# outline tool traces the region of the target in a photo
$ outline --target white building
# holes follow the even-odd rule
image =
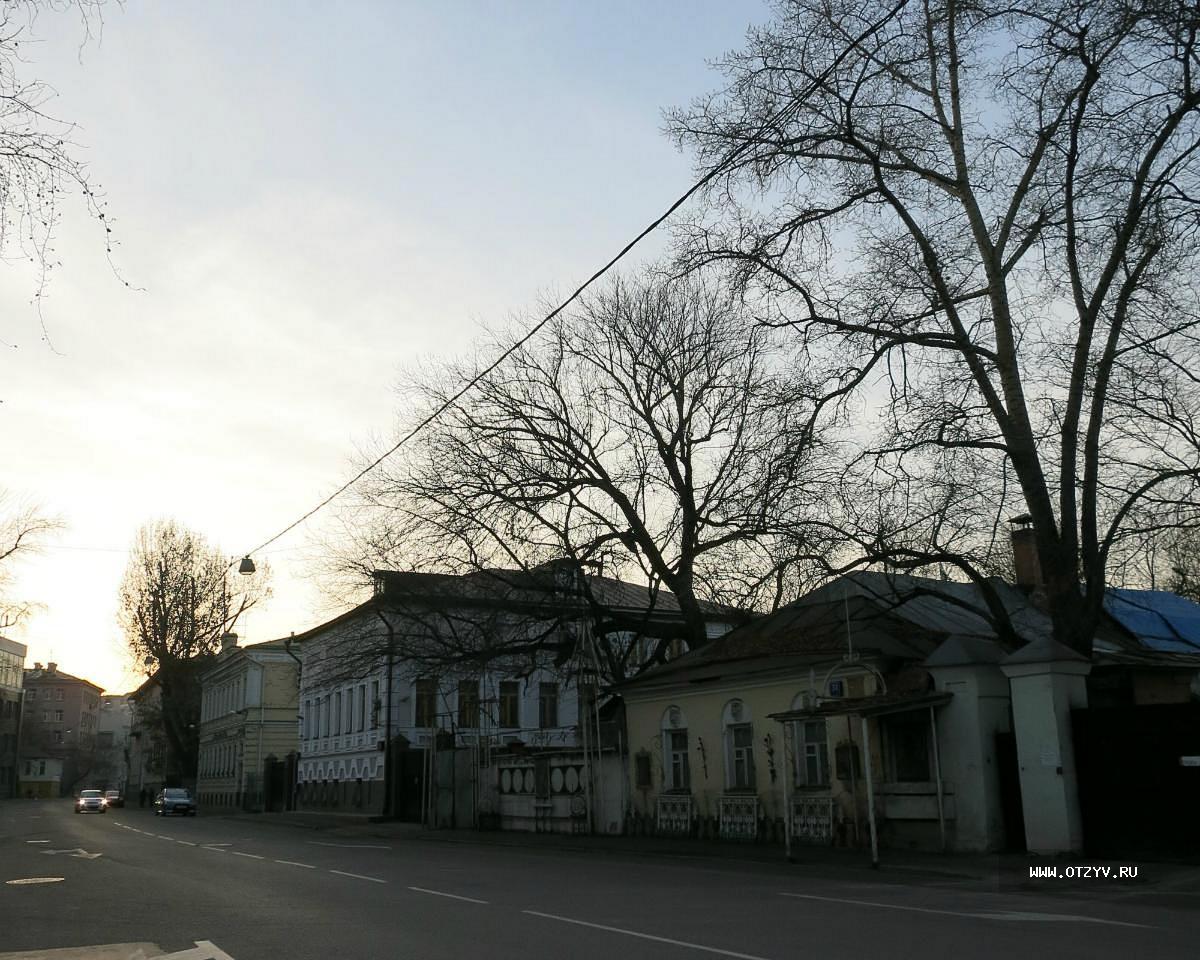
[[[500,754],[513,751],[570,757],[586,746],[596,751],[595,705],[596,671],[579,639],[595,621],[594,603],[600,603],[610,623],[624,617],[647,628],[644,635],[632,629],[618,633],[635,657],[649,655],[648,633],[683,624],[673,596],[603,577],[590,575],[564,593],[556,585],[561,569],[545,568],[534,572],[496,571],[460,576],[377,572],[375,597],[339,617],[296,637],[302,651],[297,805],[301,808],[394,814],[405,819],[463,826],[487,806],[510,826],[535,827],[534,813],[504,816],[502,793],[511,792],[511,761],[508,792],[501,789]],[[445,645],[443,665],[459,654],[463,663],[434,672],[406,654],[423,649],[422,645]],[[711,606],[710,634],[722,634],[734,623],[734,613]],[[393,804],[385,804],[385,743],[393,743]],[[591,787],[563,774],[577,792],[590,794]],[[580,585],[593,606],[580,603]],[[389,671],[387,648],[394,651]]]

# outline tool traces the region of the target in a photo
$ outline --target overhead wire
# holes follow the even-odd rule
[[[437,406],[388,449],[301,516],[244,555],[249,557],[261,551],[305,522],[379,466],[463,397],[485,377],[499,367],[505,360],[535,337],[542,329],[574,302],[594,283],[602,277],[696,194],[728,170],[741,155],[758,142],[765,132],[787,119],[788,114],[797,112],[810,95],[823,83],[850,53],[907,5],[908,0],[900,0],[881,19],[872,24],[849,45],[798,95],[792,97],[786,105],[770,117],[684,192],[663,212],[582,283],[562,302],[533,326],[520,338],[502,351],[490,364],[470,378],[462,388]]]

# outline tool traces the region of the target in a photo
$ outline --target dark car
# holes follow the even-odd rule
[[[93,812],[105,813],[107,804],[101,791],[96,789],[82,790],[75,803],[75,813]]]
[[[124,801],[122,796],[118,790],[109,790],[104,793],[104,798],[107,807],[124,807]]]
[[[195,816],[197,811],[195,802],[187,790],[180,788],[167,788],[160,792],[154,802],[155,816],[165,816],[175,814],[190,816]]]

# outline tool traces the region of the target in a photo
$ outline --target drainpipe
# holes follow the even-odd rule
[[[302,742],[298,729],[296,757],[296,762],[288,765],[293,766],[292,775],[292,781],[288,786],[290,802],[285,802],[285,809],[293,812],[296,808],[296,781],[299,771],[299,759],[300,751],[299,747]],[[289,637],[284,640],[284,650],[297,662],[297,682],[296,686],[297,696],[296,710],[300,709],[302,703],[300,693],[302,686],[302,661],[292,649],[292,644],[294,640],[294,630]]]
[[[383,818],[391,818],[393,814],[392,780],[393,776],[392,749],[392,716],[394,653],[394,628],[378,607],[374,610],[385,626],[388,638],[387,655],[387,712],[385,720],[384,799],[382,814]]]

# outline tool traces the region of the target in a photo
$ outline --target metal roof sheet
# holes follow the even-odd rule
[[[1106,591],[1104,604],[1106,611],[1137,639],[1142,646],[1152,650],[1171,653],[1200,653],[1200,604],[1166,591],[1138,590],[1111,588]]]

